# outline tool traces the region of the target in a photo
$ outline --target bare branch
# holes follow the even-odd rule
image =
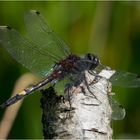
[[[73,88],[68,92],[70,93],[66,93],[69,98],[68,100],[63,100],[63,98],[55,95],[54,92],[53,88],[49,88],[49,90],[43,92],[43,96],[41,101],[42,105],[43,111],[42,121],[44,130],[44,138],[54,138],[73,139],[112,139],[112,130],[110,126],[112,110],[111,109],[108,98],[108,94],[111,90],[111,84],[104,78],[98,77],[98,80],[92,75],[87,72],[86,73],[86,80],[88,85],[85,84],[86,82],[81,83],[79,87]],[[103,76],[109,78],[113,73],[113,71],[109,70],[105,70],[104,72],[100,73]]]

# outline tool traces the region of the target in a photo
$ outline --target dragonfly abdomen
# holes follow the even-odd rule
[[[11,105],[15,103],[21,99],[26,96],[26,91],[24,89],[23,91],[18,94],[17,94],[9,99],[7,101],[0,105],[0,108],[3,108]]]
[[[28,95],[29,95],[35,91],[40,89],[42,87],[47,84],[53,80],[52,78],[48,78],[31,87],[25,89],[19,93],[12,97],[7,100],[7,101],[0,105],[1,108],[3,108],[11,105],[15,103]]]

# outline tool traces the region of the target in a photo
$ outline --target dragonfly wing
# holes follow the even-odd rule
[[[39,52],[40,51],[46,53],[46,55],[50,55],[59,61],[61,59],[63,59],[70,54],[69,48],[68,47],[55,33],[47,24],[44,19],[40,13],[34,10],[32,10],[26,14],[24,19],[25,21],[26,27],[30,37],[33,41],[34,42],[37,44]]]
[[[125,116],[125,111],[124,107],[115,100],[113,99],[111,95],[108,95],[108,99],[111,107],[112,109],[112,113],[111,118],[114,120],[122,120]],[[94,86],[94,90],[95,89],[99,91],[103,94],[105,94],[103,91],[96,86]]]
[[[103,65],[101,63],[99,64],[98,65],[95,69],[95,71],[98,75],[102,70],[111,70],[111,68],[107,66]]]
[[[73,82],[69,76],[65,77],[64,79],[60,80],[59,79],[59,83],[58,81],[57,83],[54,87],[55,91],[56,91],[57,95],[64,95],[65,91],[68,91],[66,90],[70,88],[73,86],[70,86],[72,83]]]
[[[109,80],[112,84],[113,86],[117,86],[131,88],[135,88],[140,87],[140,77],[137,75],[132,73],[126,72],[116,71],[115,73]]]
[[[114,73],[111,77],[112,78],[107,79],[112,83],[113,86],[117,86],[129,88],[135,88],[140,87],[140,76],[139,76],[136,74],[131,73],[127,72],[112,70],[110,67],[100,64],[99,65],[96,69],[97,74],[98,73],[102,72],[100,71],[104,69],[110,70],[115,72]]]
[[[109,100],[112,110],[112,116],[111,116],[113,120],[120,120],[124,119],[126,112],[125,114],[125,110],[124,107],[115,100],[110,96],[109,95]]]
[[[0,26],[0,42],[16,60],[27,68],[34,73],[38,74],[40,76],[44,76],[46,75],[48,71],[47,70],[52,68],[53,65],[55,60],[51,57],[50,57],[44,52],[42,52],[40,51],[35,43],[30,41],[22,36],[15,30],[10,28],[11,27],[4,26]],[[47,61],[48,60],[50,61]]]

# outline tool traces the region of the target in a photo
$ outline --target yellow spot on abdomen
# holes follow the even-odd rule
[[[27,93],[23,90],[23,91],[17,94],[21,95],[25,95]]]

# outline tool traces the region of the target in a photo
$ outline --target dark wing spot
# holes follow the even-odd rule
[[[124,107],[120,104],[119,103],[119,107],[123,109]]]
[[[13,29],[9,26],[7,26],[5,27],[9,30]]]
[[[38,15],[40,15],[40,12],[38,11],[34,12]]]

